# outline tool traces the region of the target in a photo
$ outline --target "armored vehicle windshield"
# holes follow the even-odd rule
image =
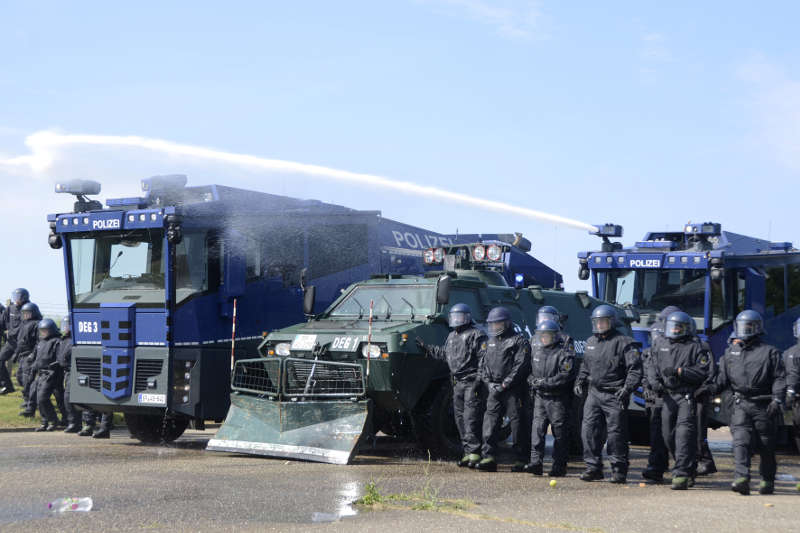
[[[389,318],[393,316],[416,317],[424,317],[434,312],[435,306],[434,287],[431,283],[427,285],[362,285],[355,288],[332,308],[328,315],[332,317],[341,316],[367,316],[369,312],[370,301],[374,302],[373,309],[375,318]]]

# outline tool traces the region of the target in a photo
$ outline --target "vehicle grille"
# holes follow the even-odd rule
[[[147,390],[147,384],[148,378],[160,375],[162,371],[163,364],[163,360],[136,359],[135,378],[135,392],[138,393]]]
[[[100,358],[76,358],[76,369],[79,374],[88,376],[89,380],[89,387],[97,391],[100,391],[101,370],[101,363]]]
[[[255,393],[260,395],[265,394],[277,394],[280,381],[280,360],[276,359],[258,359],[254,360],[245,360],[237,362],[235,366],[232,382],[232,388],[239,391]]]
[[[364,393],[364,386],[361,366],[356,364],[338,363],[292,359],[287,359],[285,371],[285,387],[283,392],[288,396],[346,396],[350,395],[357,396]]]

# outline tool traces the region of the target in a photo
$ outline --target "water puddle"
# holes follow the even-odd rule
[[[357,515],[357,510],[353,507],[353,503],[359,496],[359,486],[357,482],[347,482],[337,491],[336,500],[336,510],[333,512],[314,512],[311,516],[311,521],[315,523],[335,522],[343,518]]]

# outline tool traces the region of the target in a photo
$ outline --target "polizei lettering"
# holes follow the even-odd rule
[[[659,259],[631,259],[630,262],[630,266],[636,268],[658,268],[662,265]]]
[[[92,220],[92,228],[95,229],[105,230],[116,229],[120,229],[120,219],[104,219],[100,220]]]
[[[392,234],[398,247],[416,249],[422,249],[446,246],[452,246],[453,242],[451,238],[427,234],[420,236],[418,233],[402,232],[393,229]]]

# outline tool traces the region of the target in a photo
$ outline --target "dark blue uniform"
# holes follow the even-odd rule
[[[786,350],[783,355],[783,359],[787,378],[786,376],[787,389],[794,391],[796,394],[800,389],[800,341],[798,343]],[[796,397],[792,397],[790,407],[792,411],[792,417],[794,429],[794,436],[799,450],[800,448],[800,402]]]
[[[607,334],[595,334],[587,340],[584,355],[577,382],[583,387],[588,384],[588,393],[584,406],[582,436],[586,470],[597,478],[603,477],[602,448],[606,444],[615,482],[624,482],[629,467],[628,424],[627,404],[630,395],[638,386],[642,377],[642,370],[640,354],[633,339],[621,334],[614,329]]]
[[[483,424],[483,435],[482,456],[495,458],[503,415],[509,416],[515,453],[518,462],[525,463],[530,452],[530,435],[529,418],[525,413],[529,395],[525,378],[530,373],[530,344],[523,335],[515,333],[511,327],[502,334],[488,339],[481,352],[479,367],[479,375],[482,385],[482,395],[486,400]]]
[[[62,386],[60,382],[63,378],[57,359],[61,340],[57,335],[46,339],[40,339],[36,346],[32,368],[37,374],[36,389],[36,403],[42,416],[42,429],[52,430],[58,425],[59,420],[50,398],[56,391],[60,392]],[[56,403],[61,404],[61,400]]]
[[[658,382],[652,383],[648,376],[652,373],[651,364],[656,359],[653,355],[658,349],[658,343],[664,340],[662,334],[653,334],[650,346],[642,352],[643,375],[642,385],[645,395],[645,408],[649,424],[649,431],[650,449],[648,457],[648,463],[642,474],[644,478],[659,482],[663,479],[663,474],[668,468],[668,451],[662,433],[663,388]]]
[[[758,337],[746,343],[736,340],[728,347],[720,361],[715,387],[718,393],[729,388],[734,394],[734,403],[730,426],[733,439],[736,478],[749,480],[752,451],[758,451],[761,458],[759,471],[763,481],[769,483],[774,483],[777,466],[775,456],[775,450],[778,422],[777,416],[769,413],[769,405],[773,402],[783,402],[786,386],[786,376],[781,353],[774,347],[764,343]]]
[[[572,343],[566,344],[561,336],[551,346],[544,346],[539,343],[532,343],[531,364],[531,374],[528,381],[535,395],[531,439],[530,470],[539,473],[543,462],[547,429],[550,425],[554,439],[552,468],[550,474],[554,476],[565,475],[568,455],[569,417],[572,390],[577,371]]]
[[[648,381],[652,384],[657,383],[659,388],[664,389],[662,413],[662,433],[663,439],[675,461],[673,467],[673,479],[694,477],[696,468],[697,436],[697,404],[694,393],[709,377],[712,357],[700,341],[692,337],[680,339],[669,339],[663,338],[655,345],[650,357]]]
[[[445,361],[448,365],[453,381],[453,404],[455,420],[465,454],[479,454],[481,447],[481,434],[482,406],[479,395],[478,367],[481,347],[487,343],[487,337],[483,332],[471,325],[463,329],[450,331],[444,346],[426,346],[425,350],[428,355],[434,358]]]
[[[12,303],[0,313],[0,332],[6,332],[6,342],[0,350],[0,387],[5,388],[5,392],[9,393],[15,390],[8,365],[8,361],[14,357],[17,345],[17,337],[22,321],[20,308],[16,305]]]
[[[38,323],[41,317],[35,317],[23,322],[18,329],[14,359],[19,362],[17,377],[23,388],[23,412],[28,416],[32,416],[36,408],[35,392],[31,394],[32,387],[35,376],[35,372],[33,365],[35,357],[34,352],[38,339]]]

